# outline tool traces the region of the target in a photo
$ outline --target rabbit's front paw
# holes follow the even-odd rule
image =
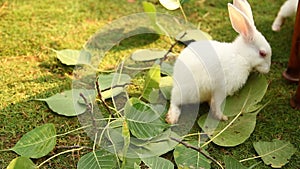
[[[168,113],[166,117],[166,119],[165,119],[168,124],[173,124],[177,123],[178,119],[178,117],[174,117],[174,115],[173,115],[169,113]]]
[[[177,106],[173,105],[171,105],[168,112],[166,116],[166,119],[165,119],[167,123],[172,124],[173,124],[177,123],[180,115],[180,110]]]
[[[276,32],[280,31],[281,27],[281,25],[277,24],[274,23],[272,26],[272,30]]]
[[[224,113],[217,113],[216,115],[215,113],[215,118],[219,120],[226,121],[228,120],[228,117],[224,115],[222,114]]]

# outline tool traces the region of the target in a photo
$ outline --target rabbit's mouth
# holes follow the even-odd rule
[[[261,73],[266,74],[270,71],[270,65],[261,65],[263,66],[258,66],[257,65],[256,70]]]

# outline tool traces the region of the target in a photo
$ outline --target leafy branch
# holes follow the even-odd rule
[[[197,147],[187,143],[183,141],[173,137],[170,137],[170,139],[175,141],[183,145],[187,148],[193,149],[194,150],[200,153],[206,157],[207,158],[213,161],[214,162],[223,169],[225,168],[215,159],[209,155],[202,151],[201,147]]]

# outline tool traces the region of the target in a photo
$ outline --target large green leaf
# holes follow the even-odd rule
[[[268,85],[265,77],[257,74],[252,74],[249,78],[246,84],[238,93],[233,96],[226,99],[224,114],[230,118],[226,121],[220,121],[210,117],[206,114],[200,117],[198,121],[198,124],[215,144],[222,146],[235,146],[240,144],[250,137],[251,134],[254,130],[256,123],[256,116],[259,112],[265,106],[257,105],[262,99],[266,91]],[[219,124],[216,128],[213,126],[208,126],[211,124]]]
[[[134,136],[141,139],[147,139],[152,138],[162,133],[163,130],[168,126],[161,117],[161,112],[157,112],[150,107],[150,106],[143,102],[137,99],[133,98],[132,98],[126,103],[125,108],[125,115],[126,119],[129,129]]]
[[[205,122],[207,124],[217,124],[219,121],[214,118],[208,117],[210,118],[207,118],[207,114],[200,117],[198,121],[198,124],[204,131],[208,135],[210,139],[213,139],[213,142],[218,145],[221,146],[231,147],[236,146],[242,143],[248,139],[254,130],[256,123],[256,117],[259,112],[263,107],[263,106],[255,112],[251,113],[241,113],[241,115],[236,118],[234,117],[229,117],[228,121],[223,121],[219,123],[219,125],[215,129],[208,126],[204,126]]]
[[[268,87],[268,83],[264,75],[254,73],[250,75],[244,87],[234,95],[226,98],[226,102],[224,110],[224,114],[228,116],[233,116],[237,115],[240,111],[240,110],[245,109],[244,111],[247,112],[253,111],[253,107],[259,103],[262,99],[266,92]]]
[[[52,151],[56,144],[56,132],[55,128],[53,124],[49,123],[50,124],[45,124],[41,126],[37,127],[24,135],[22,137],[11,150],[22,156],[27,157],[34,158],[38,158],[42,157],[46,155],[51,151]]]
[[[192,149],[186,148],[184,145],[180,144],[176,146],[174,152],[173,151],[175,161],[178,167],[178,169],[182,169],[197,168],[209,169],[211,168],[210,163],[212,162],[205,157],[205,156],[198,152]],[[189,144],[200,147],[196,144],[199,142],[194,141],[192,142],[188,142]]]
[[[160,65],[154,65],[149,71],[146,76],[144,86],[142,95],[143,97],[144,98],[150,102],[156,102],[159,96],[159,85],[161,77],[160,72]]]
[[[159,59],[164,58],[168,51],[164,50],[152,49],[141,49],[139,50],[138,50],[131,54],[131,59],[137,61],[150,61]],[[166,56],[175,55],[172,53],[170,53]]]
[[[53,50],[56,52],[57,56],[57,57],[63,64],[70,65],[86,64],[90,64],[91,58],[91,54],[88,52],[83,50],[81,51],[79,50],[65,49],[63,50],[59,50],[61,51]]]
[[[146,165],[152,169],[174,169],[174,166],[172,162],[168,160],[157,156],[152,156],[154,157],[144,158],[142,160]]]
[[[37,167],[28,157],[24,157],[20,156],[22,157],[18,157],[14,159],[13,159],[7,167],[7,169],[36,169]]]
[[[256,151],[262,159],[266,165],[270,165],[274,168],[280,168],[286,164],[291,157],[296,151],[296,148],[290,143],[285,141],[279,140],[273,140],[273,142],[263,142],[261,141],[253,143],[253,145]]]
[[[80,104],[82,99],[80,96],[80,93],[86,93],[84,92],[85,91],[73,89],[75,90],[68,90],[61,93],[56,94],[48,98],[44,99],[36,99],[40,101],[45,101],[48,105],[51,110],[61,115],[68,116],[76,116],[85,112],[87,107],[83,104]],[[73,99],[77,100],[77,102],[74,102]]]
[[[224,158],[225,168],[228,169],[247,169],[247,167],[243,166],[239,161],[229,156],[225,156]]]
[[[81,157],[77,165],[77,169],[111,169],[115,168],[117,163],[116,160],[116,156],[113,154],[106,152],[108,151],[103,150],[99,150],[94,152],[94,151],[84,155],[85,156]]]

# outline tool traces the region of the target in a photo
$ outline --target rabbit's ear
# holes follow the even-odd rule
[[[254,23],[254,21],[251,7],[250,4],[246,1],[248,0],[233,0],[233,5],[236,7],[245,14],[252,23],[253,25]]]
[[[251,23],[251,21],[249,21],[248,17],[238,9],[236,7],[229,3],[228,6],[229,15],[231,22],[232,26],[236,32],[237,32],[244,37],[247,41],[251,41],[253,38],[254,33],[256,29],[254,25],[254,24]]]

